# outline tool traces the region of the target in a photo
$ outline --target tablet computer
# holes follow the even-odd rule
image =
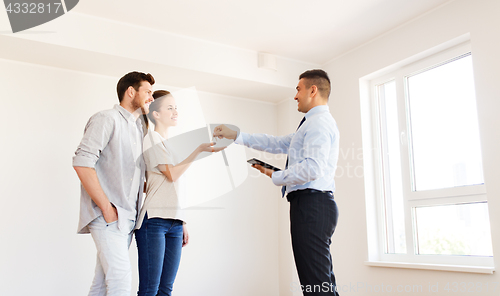
[[[262,161],[258,159],[254,158],[247,160],[247,162],[251,164],[256,164],[260,165],[265,168],[271,169],[275,171],[279,171],[282,169],[280,169]]]

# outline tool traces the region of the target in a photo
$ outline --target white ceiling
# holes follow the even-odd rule
[[[154,29],[260,52],[266,52],[276,55],[306,62],[322,65],[333,59],[430,10],[450,1],[449,0],[271,0],[236,1],[232,0],[141,0],[86,0],[79,2],[74,11],[85,14]],[[153,46],[155,40],[149,40]]]

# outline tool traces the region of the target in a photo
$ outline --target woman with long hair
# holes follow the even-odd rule
[[[219,152],[223,147],[213,147],[214,143],[205,143],[200,145],[184,160],[180,161],[168,140],[168,130],[177,125],[178,114],[175,99],[170,92],[163,90],[154,91],[153,96],[155,100],[149,107],[148,119],[154,124],[154,130],[149,130],[144,140],[144,158],[146,165],[146,176],[147,180],[146,197],[137,222],[135,235],[138,249],[139,271],[139,287],[138,296],[171,295],[180,260],[182,247],[188,244],[189,240],[184,214],[181,208],[183,180],[182,175],[201,152]]]

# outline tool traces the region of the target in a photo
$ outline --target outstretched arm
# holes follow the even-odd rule
[[[238,135],[236,131],[230,129],[224,125],[218,125],[214,130],[213,137],[232,139],[238,144],[243,144],[248,147],[256,150],[263,151],[275,154],[284,154],[288,153],[289,146],[292,138],[294,134],[290,134],[285,136],[273,136],[265,134],[253,134],[243,133],[243,132]]]
[[[181,175],[188,169],[191,164],[201,152],[219,152],[227,147],[212,147],[216,143],[210,142],[212,143],[204,143],[197,147],[185,160],[178,164],[174,165],[168,164],[169,165],[161,164],[163,165],[158,165],[158,169],[163,173],[170,182],[174,182],[178,180]]]

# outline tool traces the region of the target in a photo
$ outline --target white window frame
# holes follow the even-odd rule
[[[494,269],[493,257],[436,255],[419,255],[415,254],[414,208],[418,206],[431,206],[478,202],[487,202],[485,185],[474,185],[435,190],[419,191],[412,191],[413,188],[410,163],[411,158],[408,147],[410,140],[407,129],[409,119],[407,118],[408,110],[406,95],[406,79],[410,76],[441,65],[446,62],[471,52],[471,47],[467,35],[461,37],[412,58],[360,79],[360,85],[363,125],[363,140],[365,172],[365,183],[367,195],[367,212],[369,257],[366,265],[392,267],[445,270],[484,273],[493,273]],[[405,102],[402,107],[398,98],[398,105],[399,122],[404,124],[399,126],[401,138],[401,157],[404,198],[406,245],[407,254],[385,254],[385,229],[384,188],[382,158],[380,148],[382,144],[380,135],[379,108],[377,86],[394,80],[396,82],[397,98],[403,97]]]

